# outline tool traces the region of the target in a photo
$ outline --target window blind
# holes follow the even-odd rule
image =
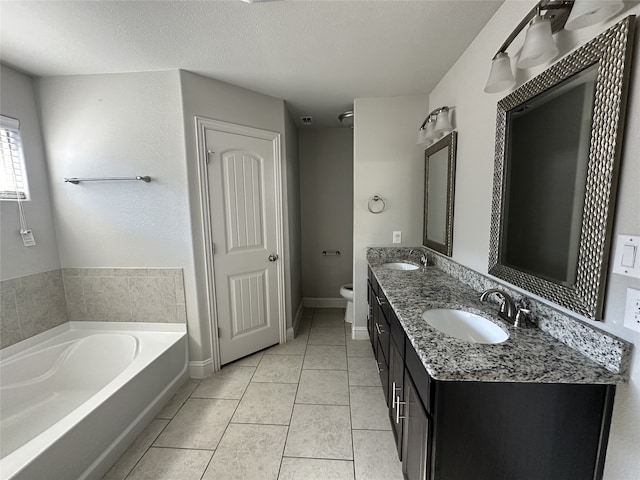
[[[0,181],[0,199],[16,200],[19,199],[24,200],[28,199],[28,191],[23,158],[22,144],[21,139],[18,120],[8,117],[0,115],[0,146],[1,158]]]

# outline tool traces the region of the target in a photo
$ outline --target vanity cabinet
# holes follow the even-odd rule
[[[404,416],[406,408],[404,387],[405,381],[404,351],[405,347],[405,336],[401,326],[392,309],[389,314],[390,337],[389,360],[389,415],[397,447],[399,457],[402,458],[403,442]]]
[[[390,327],[387,318],[390,310],[386,297],[379,287],[377,280],[371,274],[369,277],[368,289],[369,293],[369,312],[368,327],[370,339],[371,340],[378,371],[385,398],[388,406],[390,401],[389,390],[389,369]]]
[[[475,480],[480,479],[503,480],[593,480],[602,478],[615,390],[615,385],[468,381],[441,381],[430,376],[392,309],[378,304],[381,291],[375,279],[370,284],[373,299],[385,321],[387,336],[379,335],[374,312],[373,324],[378,362],[387,366],[387,386],[383,383],[399,456],[406,480]],[[381,343],[385,338],[389,341],[386,355]]]

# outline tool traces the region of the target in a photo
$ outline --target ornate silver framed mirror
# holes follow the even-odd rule
[[[457,133],[453,131],[436,142],[425,150],[425,183],[424,216],[423,245],[436,251],[448,256],[452,255],[453,215],[455,180],[455,166]]]
[[[493,202],[489,260],[489,273],[590,319],[601,319],[608,262],[633,41],[635,17],[631,15],[562,59],[498,102]]]

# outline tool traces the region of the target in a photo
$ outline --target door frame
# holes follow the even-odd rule
[[[278,308],[279,335],[281,344],[286,342],[285,278],[284,261],[284,233],[283,210],[281,137],[280,133],[208,118],[200,116],[195,116],[199,186],[199,197],[202,223],[203,245],[205,264],[206,297],[211,349],[212,368],[214,372],[220,370],[221,364],[219,343],[214,266],[214,256],[211,251],[213,226],[211,220],[209,202],[210,198],[208,178],[208,152],[206,144],[206,130],[214,130],[226,133],[237,134],[272,141],[275,164],[276,226],[276,248],[281,261],[277,262]]]

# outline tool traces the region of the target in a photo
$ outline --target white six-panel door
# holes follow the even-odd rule
[[[209,204],[215,285],[215,293],[220,359],[221,365],[280,342],[279,299],[281,295],[278,274],[279,267],[278,234],[276,159],[274,153],[274,144],[270,140],[209,129],[205,129],[208,163]]]

